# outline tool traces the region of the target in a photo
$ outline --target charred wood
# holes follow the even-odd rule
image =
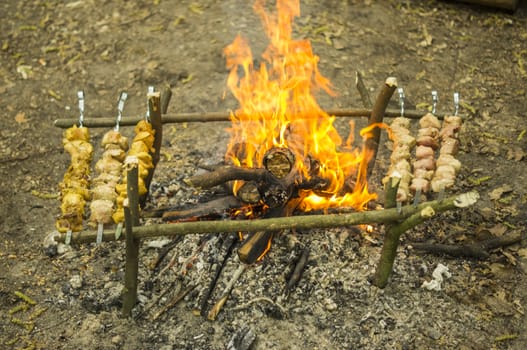
[[[218,218],[222,218],[228,215],[230,209],[241,206],[240,200],[233,196],[227,196],[225,197],[219,198],[199,205],[195,207],[187,209],[165,211],[162,215],[162,219],[165,221],[170,221],[187,220],[191,217],[194,221],[207,220]]]

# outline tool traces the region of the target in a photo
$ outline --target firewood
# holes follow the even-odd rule
[[[241,261],[246,264],[252,264],[261,258],[270,249],[271,241],[275,231],[259,231],[254,233],[250,234],[249,238],[246,239],[238,250],[238,255]]]
[[[239,198],[242,202],[249,204],[256,204],[261,201],[261,197],[257,183],[254,181],[250,181],[244,183],[238,190],[235,197]]]
[[[203,219],[220,218],[225,216],[230,209],[238,207],[242,204],[240,202],[235,196],[227,196],[213,200],[188,209],[170,210],[165,211],[162,215],[162,219],[165,221],[177,221],[177,220],[193,218],[197,221]]]
[[[263,164],[266,169],[278,179],[282,179],[291,173],[295,162],[295,158],[293,153],[287,148],[280,147],[273,147],[265,153],[263,160]]]
[[[193,187],[205,189],[220,185],[232,180],[257,181],[266,181],[273,180],[272,174],[264,168],[249,168],[233,166],[224,166],[216,169],[215,171],[197,175],[184,180],[185,183]]]

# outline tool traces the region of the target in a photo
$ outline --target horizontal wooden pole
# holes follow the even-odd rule
[[[230,121],[230,112],[208,112],[206,113],[189,113],[167,114],[162,116],[162,124],[174,123],[195,122],[209,122]],[[371,109],[335,109],[326,111],[329,115],[337,117],[369,117],[371,114]],[[115,126],[115,118],[111,118],[95,116],[83,120],[83,125],[87,127],[111,127]],[[68,128],[78,123],[78,119],[74,118],[56,119],[54,125],[60,128]],[[409,110],[405,110],[404,114],[406,118],[416,119],[420,118],[427,113],[427,111]],[[144,117],[123,117],[119,125],[124,126],[130,126],[134,125]],[[400,117],[400,109],[387,109],[384,117]],[[449,113],[435,114],[440,119]],[[306,114],[306,119],[310,116]]]
[[[431,207],[437,212],[441,212],[459,207],[465,207],[474,203],[479,197],[476,191],[457,195],[438,201],[424,202],[417,206],[409,205],[402,207],[399,214],[396,208],[372,211],[356,212],[344,214],[312,215],[285,217],[250,220],[234,220],[187,222],[168,224],[157,224],[145,226],[133,227],[133,234],[135,238],[150,238],[162,236],[172,236],[193,234],[237,232],[277,231],[287,229],[297,229],[330,228],[346,226],[353,226],[363,224],[372,224],[396,222],[403,220],[427,207]],[[96,231],[73,232],[71,239],[71,243],[90,243],[95,241],[97,235]],[[115,241],[115,230],[104,230],[103,235],[103,241]],[[66,234],[61,234],[54,237],[57,242],[65,242]]]

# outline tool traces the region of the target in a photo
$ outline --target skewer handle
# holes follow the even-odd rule
[[[79,127],[83,127],[84,117],[84,111],[85,107],[84,102],[85,95],[83,90],[81,90],[77,92],[78,102],[78,106],[80,114],[79,117]]]

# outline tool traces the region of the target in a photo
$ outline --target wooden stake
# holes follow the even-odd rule
[[[372,109],[371,114],[368,120],[368,125],[371,126],[382,122],[385,115],[387,106],[397,86],[397,80],[393,77],[388,77],[384,83]],[[365,146],[367,153],[370,157],[368,163],[367,173],[369,177],[374,167],[380,139],[381,131],[380,127],[374,127],[370,132],[365,141]]]
[[[125,230],[126,258],[122,313],[125,318],[131,316],[131,312],[137,301],[137,283],[140,238],[134,237],[134,233],[132,227],[139,226],[139,206],[138,183],[138,159],[135,157],[127,157],[124,165],[128,167],[127,178],[127,199],[128,205],[124,207],[125,221]]]
[[[147,189],[149,189],[155,170],[160,158],[160,150],[162,143],[163,128],[161,112],[160,92],[153,92],[148,94],[148,105],[150,118],[153,130],[155,131],[154,136],[154,141],[153,145],[154,151],[152,155],[152,160],[153,168],[148,172],[148,176],[145,180],[145,185]],[[140,198],[140,204],[143,208],[145,205],[148,193]]]
[[[429,206],[414,214],[399,224],[395,225],[389,227],[385,234],[379,262],[377,266],[373,282],[374,285],[380,288],[384,288],[385,287],[392,272],[394,262],[401,235],[408,230],[422,223],[436,214],[436,213],[432,207]]]

